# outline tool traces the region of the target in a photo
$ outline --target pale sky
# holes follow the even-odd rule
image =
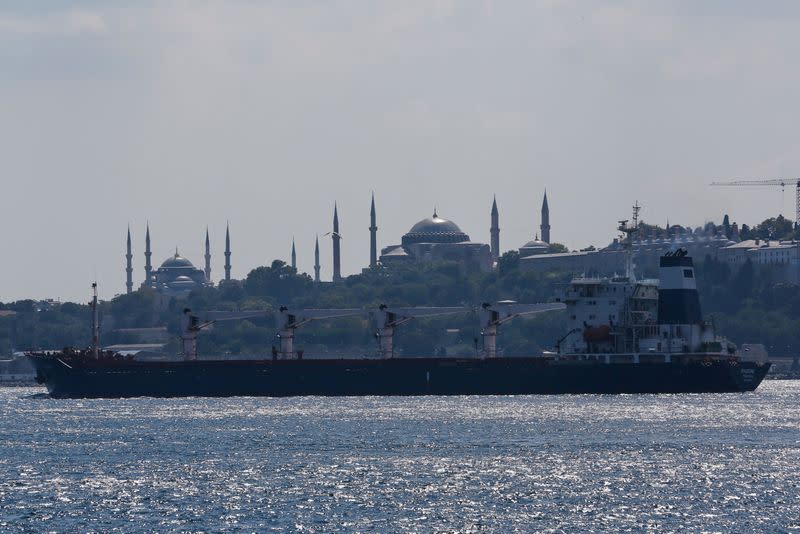
[[[0,174],[2,184],[0,302],[32,297],[87,301],[91,281],[97,278],[103,299],[125,290],[125,231],[130,223],[134,242],[134,284],[142,283],[145,221],[150,221],[156,267],[176,249],[202,269],[204,231],[211,229],[214,280],[222,275],[225,222],[231,224],[233,275],[238,278],[278,257],[288,261],[292,237],[297,240],[299,269],[312,272],[314,234],[329,231],[334,201],[339,202],[345,275],[368,264],[369,192],[376,191],[380,247],[398,243],[403,233],[438,206],[439,214],[455,222],[476,241],[488,242],[492,196],[496,194],[501,216],[501,249],[516,249],[538,232],[540,203],[546,187],[551,207],[552,239],[573,248],[607,244],[636,199],[643,205],[643,220],[696,226],[729,212],[733,221],[755,223],[781,212],[794,219],[794,191],[777,188],[717,189],[706,185],[714,179],[794,177],[800,174],[800,68],[800,4],[796,2],[706,1],[639,2],[567,1],[256,1],[4,2],[0,7]],[[330,240],[321,240],[323,279],[331,279]]]

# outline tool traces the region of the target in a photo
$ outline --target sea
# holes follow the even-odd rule
[[[210,398],[98,400],[53,400],[39,388],[0,388],[0,531],[47,532],[667,532],[786,532],[800,529],[800,381],[765,381],[756,392],[741,394],[505,396],[321,398]]]

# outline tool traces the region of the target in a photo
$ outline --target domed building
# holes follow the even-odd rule
[[[152,280],[150,285],[165,297],[185,297],[193,290],[210,284],[204,271],[195,267],[189,260],[181,256],[176,248],[175,254],[164,261],[159,268],[152,273]]]
[[[141,284],[140,289],[154,289],[159,293],[162,304],[167,304],[172,297],[186,297],[192,290],[206,286],[213,286],[211,263],[211,246],[208,228],[206,229],[205,240],[204,269],[200,269],[194,266],[191,261],[181,256],[176,248],[174,255],[166,259],[158,268],[154,269],[151,260],[152,255],[149,222],[146,228],[145,238],[144,267],[144,278]],[[133,274],[131,233],[129,227],[126,242],[126,291],[129,295],[133,290]],[[225,247],[224,279],[220,280],[220,284],[231,283],[231,252],[230,229],[226,226]]]
[[[549,244],[539,239],[537,235],[534,239],[528,242],[521,247],[520,246],[519,253],[520,257],[526,257],[535,255],[544,254],[548,253],[549,249]]]
[[[467,267],[488,271],[492,268],[493,261],[489,244],[471,242],[469,236],[461,230],[457,224],[451,221],[440,217],[435,211],[433,215],[414,224],[408,232],[402,236],[401,244],[382,248],[380,259],[381,263],[385,265],[401,262],[427,262],[454,261],[462,264]]]

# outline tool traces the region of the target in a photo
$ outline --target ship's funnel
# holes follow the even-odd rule
[[[696,324],[702,322],[702,317],[692,258],[688,256],[686,251],[681,248],[676,251],[669,253],[660,258],[660,274],[658,312],[658,322],[662,324]]]

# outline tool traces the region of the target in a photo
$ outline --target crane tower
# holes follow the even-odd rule
[[[720,182],[714,182],[710,184],[713,186],[779,186],[784,189],[786,185],[795,185],[796,195],[796,200],[795,205],[796,209],[795,222],[796,227],[800,221],[800,179],[796,178],[792,178],[790,179],[778,179],[756,180],[740,180]]]

